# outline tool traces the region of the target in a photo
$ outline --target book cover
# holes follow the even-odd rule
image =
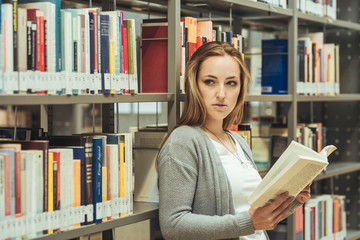
[[[309,184],[328,164],[327,156],[337,148],[332,145],[323,148],[323,150],[319,153],[312,150],[299,143],[292,141],[289,146],[266,175],[258,186],[249,197],[249,204],[252,206],[262,206],[275,197],[280,194],[287,191],[289,192],[289,196],[295,196]]]
[[[150,23],[144,23],[141,25],[142,33],[142,49],[141,60],[142,64],[141,75],[141,93],[164,93],[168,92],[167,69],[168,52],[167,47],[167,38],[168,32],[167,28],[167,23],[157,23],[154,27],[154,24]]]
[[[287,61],[288,43],[287,39],[271,39],[269,40],[262,40],[262,59],[261,84],[262,94],[288,94],[288,83],[287,79],[288,71]]]

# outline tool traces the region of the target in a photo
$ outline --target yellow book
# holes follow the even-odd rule
[[[54,206],[53,197],[53,152],[49,152],[48,155],[48,212],[52,212],[53,210],[53,204]],[[48,230],[48,234],[52,234],[54,230],[50,229]]]
[[[114,76],[115,72],[115,55],[114,57],[115,47],[114,49],[115,44],[113,40],[110,40],[109,43],[109,69],[111,76]],[[114,87],[115,79],[112,79],[111,82],[110,90],[110,94],[114,94],[116,93],[116,89]]]
[[[119,167],[119,174],[120,198],[124,198],[126,197],[125,180],[125,146],[124,142],[121,142],[119,145],[119,160],[120,158]],[[120,215],[121,217],[127,215],[124,213],[120,213]]]
[[[80,207],[81,201],[81,164],[81,160],[75,160],[74,158],[73,163],[73,173],[74,191],[74,200],[73,207]],[[76,223],[78,224],[74,224],[74,227],[80,227],[80,223]]]
[[[108,201],[107,200],[107,167],[102,167],[102,202]],[[103,221],[104,221],[108,220],[107,219],[105,216],[103,219],[102,217]]]

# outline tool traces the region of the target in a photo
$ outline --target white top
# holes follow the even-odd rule
[[[242,162],[245,162],[247,166],[243,167],[239,159],[234,154],[230,152],[221,144],[214,140],[210,138],[214,145],[219,155],[231,186],[234,203],[235,213],[246,211],[251,207],[248,203],[248,198],[255,189],[259,184],[261,182],[261,178],[258,172],[251,164],[247,159],[243,151],[238,142],[233,139],[236,144],[237,153],[240,158]],[[263,231],[256,231],[254,234],[240,237],[239,240],[266,240],[266,237]]]

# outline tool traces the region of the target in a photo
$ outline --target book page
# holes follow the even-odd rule
[[[320,162],[327,163],[327,158],[318,153],[311,149],[301,144],[294,141],[291,142],[291,143],[267,174],[265,176],[261,184],[261,185],[266,184],[268,184],[271,180],[277,176],[282,174],[288,170],[299,158],[302,158],[299,156],[305,156],[309,159],[310,158],[314,161],[318,161]]]
[[[249,204],[253,206],[262,206],[270,200],[274,198],[278,195],[284,192],[288,191],[290,196],[295,196],[321,172],[327,165],[327,163],[314,162],[310,159],[302,158],[288,170],[284,173],[277,176],[269,181],[267,185],[263,185],[260,189],[253,193],[249,198]]]

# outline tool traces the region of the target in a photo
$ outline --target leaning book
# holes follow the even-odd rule
[[[262,180],[262,181],[249,197],[249,204],[252,206],[261,207],[281,193],[288,191],[290,196],[296,196],[310,183],[314,180],[314,178],[324,170],[328,164],[328,160],[327,158],[336,148],[335,146],[331,145],[324,147],[320,153],[318,153],[311,149],[297,142],[293,141],[291,143]]]

